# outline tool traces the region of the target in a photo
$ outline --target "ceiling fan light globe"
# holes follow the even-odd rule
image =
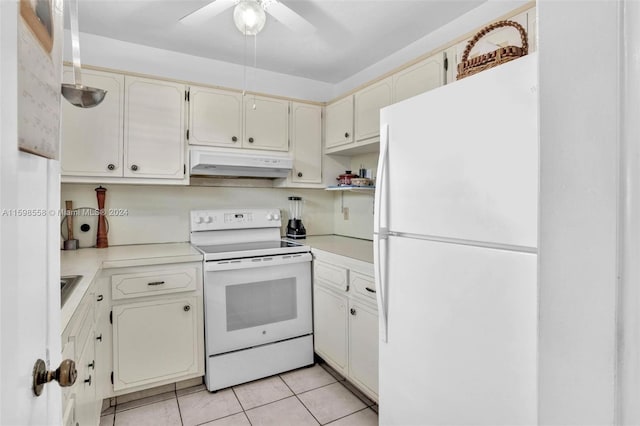
[[[246,35],[255,35],[263,29],[266,21],[266,15],[262,6],[257,1],[251,0],[241,0],[234,10],[234,23],[240,32]]]

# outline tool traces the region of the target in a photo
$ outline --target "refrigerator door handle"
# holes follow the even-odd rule
[[[388,316],[387,295],[388,291],[385,278],[386,274],[387,256],[386,243],[388,236],[388,227],[387,223],[383,223],[387,217],[386,211],[382,212],[383,204],[383,200],[388,202],[387,191],[388,186],[387,177],[385,172],[388,154],[388,150],[389,128],[388,124],[382,124],[380,133],[381,137],[380,144],[380,155],[377,172],[377,184],[375,194],[374,225],[374,253],[375,277],[377,288],[376,296],[377,300],[379,316],[379,337],[381,341],[386,343],[388,340]],[[383,240],[385,245],[384,250],[382,250]]]

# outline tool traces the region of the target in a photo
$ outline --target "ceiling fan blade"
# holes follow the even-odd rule
[[[198,25],[203,23],[214,17],[230,7],[234,6],[237,2],[236,0],[213,0],[212,2],[179,19],[179,22],[189,25]]]
[[[266,12],[272,16],[277,20],[298,34],[307,34],[315,32],[316,28],[312,24],[285,5],[278,1],[273,2],[269,2],[268,6],[265,7]]]

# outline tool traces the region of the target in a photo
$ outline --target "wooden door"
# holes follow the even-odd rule
[[[245,148],[266,150],[285,151],[289,150],[288,120],[289,116],[289,102],[277,99],[255,96],[245,96],[244,103],[245,131],[242,147]]]
[[[292,119],[291,134],[294,160],[291,181],[297,183],[322,183],[322,112],[321,107],[313,105],[298,103],[293,103],[292,108]]]
[[[349,374],[351,378],[377,396],[378,390],[378,316],[376,311],[359,302],[351,300],[349,312]]]
[[[445,73],[443,55],[442,53],[438,53],[406,69],[399,72],[393,76],[393,94],[394,102],[398,102],[443,85],[445,80]]]
[[[326,107],[326,149],[350,143],[354,141],[353,134],[353,97],[349,96]]]
[[[379,137],[380,127],[380,109],[392,103],[392,87],[391,76],[362,90],[355,94],[355,126],[356,142],[358,142],[373,138]]]
[[[62,137],[61,174],[67,176],[102,176],[119,177],[123,176],[122,160],[123,138],[124,76],[119,74],[88,70],[82,70],[82,80],[84,85],[106,90],[107,94],[100,104],[91,108],[79,108],[66,101],[62,100]],[[73,78],[73,72],[70,67],[66,67],[64,73],[64,82],[71,82]]]
[[[337,295],[331,291],[315,284],[314,293],[314,341],[315,351],[326,360],[338,371],[343,375],[347,375],[348,367],[348,302],[346,297]]]
[[[241,93],[191,86],[189,98],[190,110],[189,115],[190,129],[189,144],[228,147],[240,147],[242,143],[242,116],[243,108],[242,97]]]
[[[184,147],[185,143],[185,85],[166,81],[126,76],[125,81],[124,166],[124,176],[167,179],[181,179],[185,177]]]

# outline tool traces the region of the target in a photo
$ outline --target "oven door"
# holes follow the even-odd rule
[[[205,324],[207,355],[209,356],[233,351],[305,335],[312,334],[311,263],[311,255],[307,253],[205,262],[204,292],[205,302]]]

